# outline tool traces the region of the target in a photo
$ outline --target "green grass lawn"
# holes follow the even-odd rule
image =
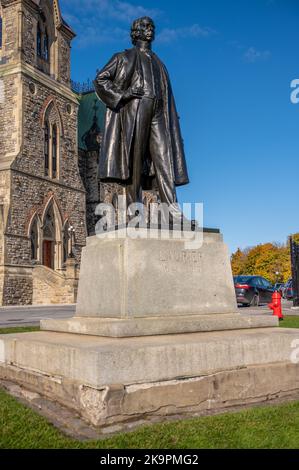
[[[299,328],[299,316],[285,316],[283,321],[280,321],[280,327],[291,328]]]
[[[294,448],[299,449],[299,402],[249,409],[239,412],[227,413],[220,415],[203,417],[168,423],[152,425],[140,428],[132,433],[122,434],[103,440],[83,442],[68,438],[38,414],[20,403],[0,389],[0,448],[29,448],[33,449],[42,448],[74,448],[121,449],[128,448],[159,449],[194,448],[227,449],[240,448],[244,449],[255,448],[279,449]],[[284,321],[280,323],[280,327],[299,327],[299,317],[285,317]],[[33,331],[39,328],[11,328],[7,329],[0,329],[0,334],[12,332]]]
[[[132,433],[122,434],[103,440],[83,442],[74,440],[66,437],[35,412],[19,403],[0,389],[0,448],[65,448],[106,449],[141,448],[145,449],[206,448],[231,448],[269,448],[299,448],[299,402],[275,406],[249,409],[241,412],[196,418],[172,423],[157,424],[140,428]]]
[[[0,328],[0,334],[7,334],[20,333],[36,331],[38,331],[41,329],[38,327],[10,327],[8,328]]]

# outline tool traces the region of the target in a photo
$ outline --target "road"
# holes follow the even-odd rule
[[[0,328],[14,327],[19,326],[39,326],[40,319],[53,318],[57,319],[64,318],[68,318],[73,316],[75,312],[75,304],[71,305],[58,305],[36,306],[22,306],[0,307]]]
[[[0,307],[0,328],[14,327],[19,326],[39,326],[40,319],[53,318],[57,319],[62,318],[71,318],[75,313],[75,304],[71,305],[56,305],[40,306]],[[268,309],[267,305],[251,308],[241,307],[237,310],[242,314],[261,315],[271,315],[273,312]],[[284,315],[299,315],[299,310],[291,310],[292,302],[283,300],[283,311]]]
[[[272,315],[272,310],[270,310],[266,304],[258,307],[239,307],[238,310],[241,314],[245,314],[260,315],[260,314],[267,315]],[[288,301],[284,299],[282,299],[282,305],[283,315],[298,315],[299,317],[299,310],[294,310],[292,309],[293,303],[292,301]]]

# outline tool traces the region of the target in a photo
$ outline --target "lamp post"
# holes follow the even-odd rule
[[[73,226],[70,226],[68,229],[70,240],[70,249],[69,258],[73,258],[75,257],[73,251],[73,237],[75,233],[75,230]]]

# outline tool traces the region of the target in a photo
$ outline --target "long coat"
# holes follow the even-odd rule
[[[99,169],[99,178],[104,179],[115,179],[124,181],[130,179],[130,158],[136,120],[138,116],[139,99],[133,99],[123,105],[121,101],[124,93],[129,87],[136,88],[143,88],[143,75],[138,48],[134,47],[119,53],[115,54],[104,68],[98,73],[94,82],[96,93],[106,106],[105,126],[101,149]],[[186,184],[189,182],[178,116],[167,70],[155,54],[162,76],[161,83],[163,99],[164,115],[168,131],[165,137],[168,141],[168,146],[172,156],[171,160],[173,165],[174,184],[177,186]],[[154,176],[154,170],[150,155],[146,155],[147,162],[145,176]]]

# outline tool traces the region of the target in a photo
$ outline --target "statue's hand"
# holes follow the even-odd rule
[[[132,89],[131,87],[127,89],[123,95],[122,100],[126,102],[126,101],[130,101],[132,99],[141,99],[144,94],[144,90],[140,88],[134,89]]]

